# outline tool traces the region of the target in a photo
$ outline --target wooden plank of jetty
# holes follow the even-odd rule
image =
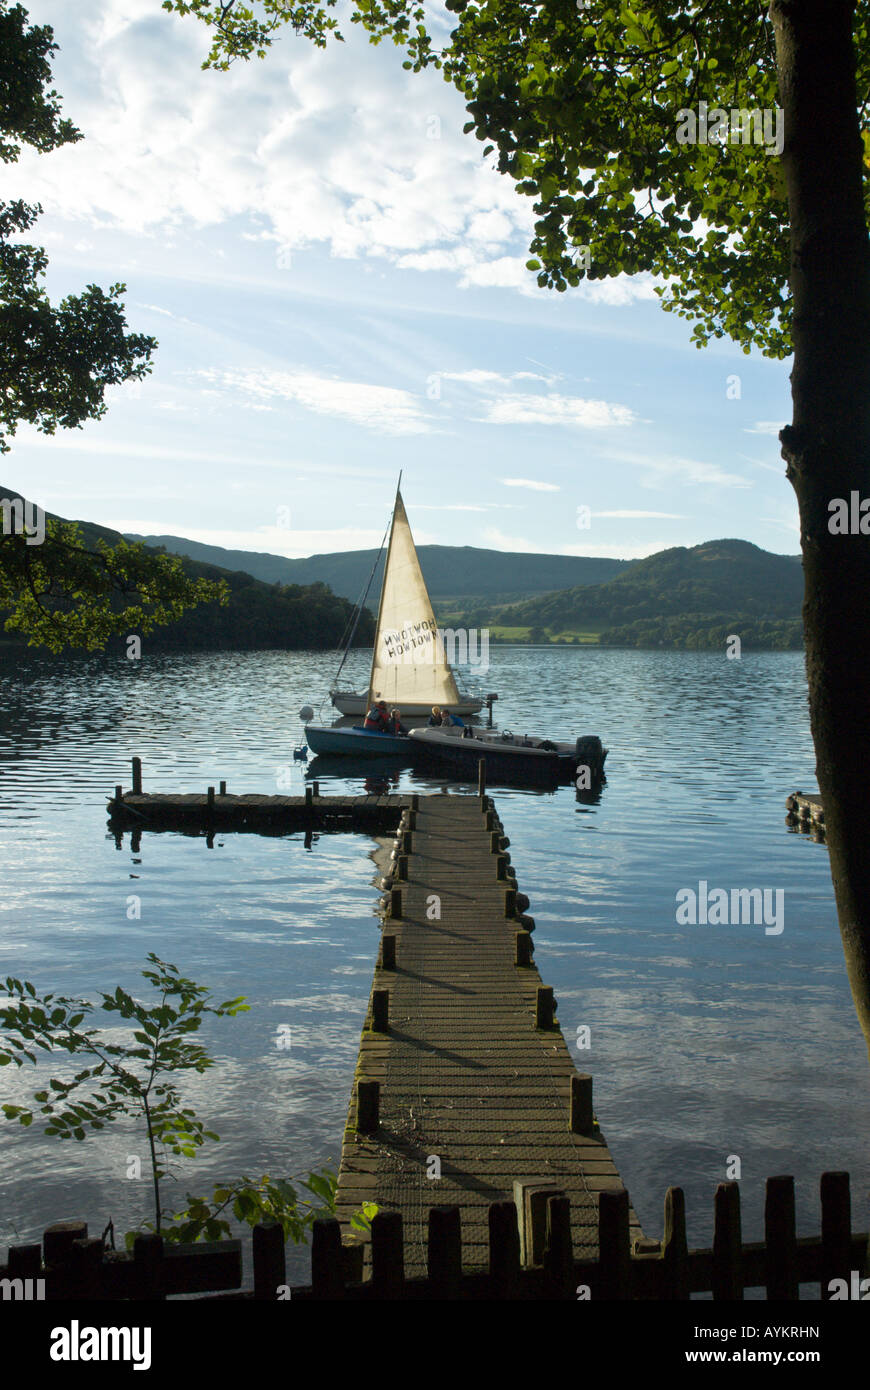
[[[524,1199],[515,1183],[561,1191],[570,1199],[575,1260],[598,1256],[598,1195],[622,1187],[620,1175],[592,1113],[591,1078],[579,1076],[559,1026],[543,1026],[553,1002],[530,958],[529,918],[516,911],[516,886],[499,820],[488,797],[429,795],[402,819],[383,921],[383,938],[361,1043],[340,1163],[337,1210],[346,1243],[362,1242],[364,1267],[368,1271],[368,1240],[350,1228],[350,1218],[364,1200],[403,1215],[405,1275],[425,1274],[429,1208],[454,1204],[460,1208],[463,1269],[488,1266],[488,1207],[491,1202]],[[634,1211],[630,1211],[631,1238],[644,1238]]]
[[[787,811],[786,822],[791,828],[800,830],[806,833],[812,833],[814,838],[821,840],[825,839],[825,816],[821,796],[817,794],[808,794],[798,791],[786,798],[786,807]]]

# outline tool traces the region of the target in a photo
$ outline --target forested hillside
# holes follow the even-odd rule
[[[191,609],[173,623],[155,630],[147,639],[148,650],[240,649],[245,650],[266,648],[331,650],[338,647],[353,617],[353,605],[321,583],[302,584],[267,584],[242,571],[232,571],[186,559],[181,564],[190,576],[224,581],[229,591],[228,603],[203,604]],[[78,522],[85,545],[92,550],[100,539],[113,546],[122,538],[119,532],[88,522]],[[361,614],[354,645],[372,645],[375,621],[368,609]],[[24,639],[3,631],[5,614],[0,611],[0,640],[6,645],[23,645]],[[106,650],[118,650],[124,644],[113,638]],[[14,489],[0,490],[0,496],[16,496]]]
[[[609,626],[672,616],[737,613],[762,618],[792,618],[800,616],[804,580],[798,557],[773,555],[746,541],[721,539],[690,548],[676,547],[635,562],[627,571],[605,584],[564,590],[504,609],[499,619],[506,624],[530,624],[555,630],[592,624]]]

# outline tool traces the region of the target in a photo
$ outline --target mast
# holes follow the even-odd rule
[[[373,646],[372,661],[366,702],[368,707],[366,713],[371,706],[373,695],[373,681],[377,660],[381,621],[386,583],[386,578],[389,568],[394,536],[397,509],[397,505],[400,500],[400,490],[402,473],[400,469],[390,529],[390,534],[382,581]]]

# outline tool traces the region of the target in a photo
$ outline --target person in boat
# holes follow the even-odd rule
[[[401,722],[400,711],[398,707],[390,709],[389,732],[396,736],[406,735],[408,731]]]
[[[440,706],[432,706],[432,711],[428,721],[428,727],[441,727],[443,720],[443,714]]]
[[[457,715],[451,714],[448,710],[444,710],[442,714],[441,721],[442,726],[453,726],[464,727],[464,721]]]
[[[365,730],[385,733],[390,732],[390,722],[387,705],[384,700],[379,700],[373,704],[366,716],[363,726]]]

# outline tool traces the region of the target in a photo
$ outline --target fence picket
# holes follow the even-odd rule
[[[373,1297],[393,1300],[402,1296],[404,1283],[404,1254],[402,1220],[401,1213],[396,1211],[377,1212],[372,1219],[371,1225],[372,1241],[372,1275]]]
[[[514,1201],[506,1201],[491,1204],[489,1208],[489,1265],[491,1298],[496,1299],[510,1299],[514,1297],[519,1277],[520,1263],[520,1244],[517,1210]]]
[[[459,1208],[455,1206],[432,1207],[429,1212],[428,1230],[427,1266],[432,1298],[446,1300],[455,1299],[459,1296],[462,1272],[461,1267],[461,1221]]]
[[[851,1208],[849,1174],[844,1172],[827,1172],[822,1174],[820,1182],[822,1255],[821,1262],[820,1295],[823,1301],[828,1300],[830,1295],[829,1283],[836,1278],[845,1279],[849,1286],[851,1271]]]
[[[137,1235],[134,1244],[134,1286],[136,1298],[147,1301],[161,1301],[165,1298],[162,1278],[164,1254],[162,1236],[155,1234]]]
[[[545,1270],[548,1276],[551,1292],[550,1296],[555,1299],[573,1299],[575,1288],[573,1276],[573,1258],[570,1199],[565,1195],[550,1197],[547,1202],[547,1230],[543,1261]]]
[[[632,1297],[631,1256],[629,1225],[629,1198],[627,1190],[623,1187],[615,1191],[602,1191],[599,1196],[599,1251],[597,1288],[592,1289],[595,1299],[626,1300]]]
[[[722,1182],[717,1187],[714,1202],[714,1221],[712,1291],[714,1300],[744,1300],[741,1223],[739,1185],[736,1181]]]
[[[665,1274],[665,1298],[672,1300],[687,1300],[689,1296],[688,1255],[684,1193],[680,1187],[670,1187],[665,1195],[664,1216],[664,1232],[662,1246],[662,1257]]]
[[[252,1248],[254,1275],[254,1296],[256,1300],[275,1301],[279,1287],[284,1286],[286,1281],[285,1242],[283,1228],[276,1222],[270,1223],[258,1223],[253,1227]]]
[[[317,1299],[330,1300],[343,1298],[345,1290],[343,1272],[341,1228],[337,1218],[318,1218],[313,1222],[312,1237],[311,1282],[312,1296]]]
[[[795,1218],[794,1179],[790,1175],[767,1178],[765,1211],[766,1279],[767,1299],[773,1301],[794,1300],[798,1298],[797,1257]]]

